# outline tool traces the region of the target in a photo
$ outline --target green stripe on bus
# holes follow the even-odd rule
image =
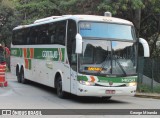
[[[30,58],[30,48],[27,48],[27,58]]]
[[[22,57],[22,48],[11,48],[11,56]]]
[[[64,58],[65,53],[65,49],[63,48],[61,48],[62,54],[62,60],[64,63],[65,56]]]
[[[84,81],[88,81],[88,78],[85,76],[78,76],[77,79],[78,81],[83,80]]]
[[[34,53],[33,58],[36,59],[49,59],[55,61],[59,61],[59,60],[64,62],[65,58],[65,48],[60,48],[60,50],[57,48],[34,48]],[[11,48],[11,55],[14,56],[18,57],[22,57],[22,48]],[[27,49],[27,53],[26,57],[27,56],[26,58],[31,58],[31,55],[30,48],[25,48]]]
[[[116,83],[123,83],[136,82],[137,80],[137,76],[123,77],[108,77],[94,76],[95,79],[97,77],[98,78],[97,82],[107,83],[111,82]],[[80,80],[86,81],[89,81],[87,77],[88,76],[78,76],[77,78],[78,82]]]
[[[97,79],[98,77],[98,82],[108,82],[119,83],[123,83],[136,82],[137,81],[137,77],[133,76],[135,77],[102,77],[98,76]]]
[[[37,59],[50,59],[54,61],[58,61],[60,57],[60,55],[58,49],[59,48],[35,48],[34,51],[34,58]],[[62,50],[62,61],[64,61],[65,49],[64,48],[60,49]]]

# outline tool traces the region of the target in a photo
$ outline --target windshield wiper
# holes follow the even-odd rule
[[[118,60],[114,58],[115,62],[116,61],[123,73],[122,75],[124,76],[128,76],[127,75],[124,69]],[[101,66],[102,70],[98,71],[97,75],[99,75],[102,71],[107,62],[107,58],[109,57],[106,57],[104,64]],[[111,70],[112,68],[113,67],[109,68],[107,68]]]
[[[115,57],[114,59],[117,63],[121,69],[124,74],[124,76],[128,76],[127,75],[124,69],[120,63]]]
[[[109,57],[108,56],[106,57],[104,62],[100,68],[103,68],[99,71],[98,71],[97,75],[99,75],[102,71],[107,62],[107,61]],[[111,68],[112,70],[112,67]]]

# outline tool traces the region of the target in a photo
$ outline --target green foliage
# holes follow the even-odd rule
[[[16,19],[14,15],[14,9],[13,2],[10,0],[1,0],[0,3],[0,42],[5,42],[6,45],[9,46],[11,41],[11,32],[13,28],[13,27],[17,26],[14,24],[16,23]]]
[[[78,10],[80,9],[76,8],[78,0],[61,0],[60,3],[59,8],[60,6],[60,10],[62,14],[68,14],[72,13],[73,14],[77,12],[78,12]],[[69,12],[66,12],[67,11]]]
[[[139,84],[138,87],[139,90],[137,91],[144,93],[151,93],[152,91],[151,92],[151,87],[147,85],[143,84]]]
[[[15,0],[17,1],[17,5],[16,6],[17,12],[19,16],[22,20],[22,24],[26,24],[31,23],[35,20],[38,19],[51,16],[54,15],[58,15],[60,14],[57,6],[57,2],[54,2],[57,0]]]
[[[151,50],[151,54],[153,58],[159,55],[159,53],[155,46],[159,36],[160,36],[160,0],[58,0],[60,1],[54,0],[0,0],[0,41],[4,39],[4,42],[8,44],[10,43],[11,31],[14,26],[19,25],[32,23],[37,19],[38,19],[51,16],[67,14],[90,14],[103,15],[105,11],[110,11],[113,15],[113,16],[129,20],[134,24],[136,29],[137,35],[144,38],[149,42]]]
[[[62,14],[90,14],[94,15],[92,14],[97,14],[98,16],[99,12],[98,10],[98,6],[102,1],[100,0],[61,0],[60,4],[59,5],[60,10]]]
[[[138,87],[138,91],[144,93],[160,93],[160,85],[158,86],[156,86],[152,88],[151,86],[143,84],[139,84]]]
[[[156,86],[158,87],[154,87],[153,91],[154,89],[154,93],[160,93],[160,86]]]
[[[149,43],[151,51],[151,57],[158,57],[158,55],[159,55],[157,51],[159,51],[156,48],[156,43],[160,35],[160,6],[159,8],[160,4],[160,1],[158,0],[146,0],[142,1],[144,2],[145,7],[143,10],[142,8],[141,23],[140,36],[146,39]]]
[[[102,11],[111,11],[113,15],[116,15],[120,13],[121,12],[133,10],[143,8],[145,7],[142,1],[140,0],[103,0],[98,7],[99,10]]]

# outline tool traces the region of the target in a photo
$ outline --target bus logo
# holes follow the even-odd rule
[[[58,54],[59,56],[58,51],[53,51],[55,52],[51,51],[42,51],[42,57],[45,58],[58,58]]]
[[[114,84],[113,83],[111,80],[109,83],[110,86]]]

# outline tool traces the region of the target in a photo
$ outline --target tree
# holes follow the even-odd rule
[[[141,36],[145,38],[149,43],[151,51],[151,56],[154,57],[158,57],[160,55],[159,51],[156,47],[156,43],[160,36],[160,13],[159,15],[160,11],[160,1],[158,0],[146,0],[146,1],[144,0],[144,3],[145,7],[142,11],[142,15],[143,19],[141,21],[141,28],[140,32]]]
[[[3,40],[2,37],[7,36],[7,37],[11,35],[10,29],[11,31],[12,26],[15,26],[15,24],[20,24],[18,25],[32,23],[37,19],[38,19],[55,15],[72,14],[88,14],[103,15],[105,11],[110,11],[113,15],[113,16],[129,20],[133,23],[136,29],[137,36],[145,38],[149,43],[151,51],[151,54],[154,58],[158,53],[156,49],[155,51],[156,42],[160,36],[160,5],[160,1],[158,0],[58,0],[60,1],[54,0],[0,0],[0,13],[0,21],[3,25],[3,31],[2,29],[1,31],[2,27],[1,25],[0,31],[0,39]],[[14,2],[15,8],[13,7],[12,2]],[[2,10],[5,6],[6,10]],[[18,18],[20,19],[18,20],[14,20]],[[13,15],[17,17],[12,17]],[[5,33],[7,32],[10,33],[10,34]]]
[[[35,20],[38,19],[51,16],[54,15],[59,15],[60,13],[57,6],[58,3],[57,0],[15,0],[16,4],[17,2],[16,7],[18,16],[21,18],[22,22],[22,24],[26,24],[31,23]]]
[[[59,5],[60,12],[63,14],[90,14],[94,15],[92,14],[97,14],[97,15],[99,14],[98,7],[97,7],[101,2],[103,0],[61,0],[60,4]]]
[[[13,2],[10,0],[0,0],[0,42],[3,42],[9,46],[11,41],[11,36],[12,32],[11,34],[13,28],[16,24],[16,20],[17,21],[14,15],[14,9]]]

